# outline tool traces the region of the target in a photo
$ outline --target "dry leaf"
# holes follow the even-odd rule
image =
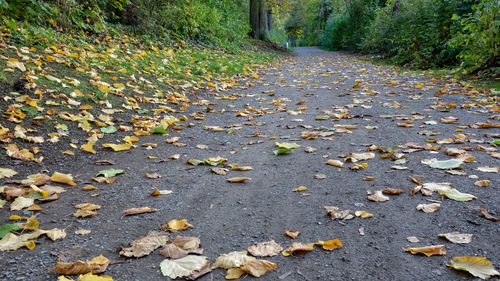
[[[218,175],[226,175],[229,170],[225,168],[218,167],[214,167],[210,169],[210,171]]]
[[[364,153],[352,153],[348,158],[347,156],[346,160],[349,160],[354,163],[355,162],[367,160],[375,158],[375,154],[371,152],[368,152]]]
[[[74,183],[73,178],[71,174],[65,174],[57,172],[54,172],[51,177],[50,180],[54,182],[57,182],[67,184],[75,187],[76,183]]]
[[[232,165],[228,165],[232,168],[233,171],[249,171],[254,169],[250,166],[238,166],[238,164],[230,164]]]
[[[462,244],[466,244],[471,242],[473,237],[473,234],[464,234],[457,232],[450,232],[452,233],[439,234],[438,237],[442,237],[447,239],[448,240],[453,243]]]
[[[249,180],[251,180],[251,178],[249,177],[235,177],[227,179],[228,182],[235,183],[243,183]]]
[[[495,221],[496,222],[500,220],[496,217],[488,213],[488,212],[485,207],[480,207],[480,214],[484,217],[489,220]]]
[[[415,208],[418,210],[420,210],[426,213],[432,213],[439,209],[440,208],[440,204],[438,203],[432,203],[430,204],[420,204]]]
[[[389,197],[384,195],[382,192],[382,190],[377,190],[376,192],[375,190],[373,194],[368,196],[368,200],[376,202],[384,202],[389,200]]]
[[[421,241],[416,237],[414,236],[409,236],[411,237],[407,237],[407,241],[411,243],[417,243]]]
[[[286,230],[285,233],[287,236],[293,239],[295,239],[299,236],[300,232],[295,230]]]
[[[87,229],[79,229],[75,231],[75,234],[78,235],[85,235],[91,233],[91,230]]]
[[[449,266],[452,268],[459,270],[463,270],[467,271],[471,274],[482,279],[487,279],[492,276],[496,276],[500,274],[499,272],[495,270],[492,263],[485,257],[480,257],[463,256],[459,257],[454,257]]]
[[[342,219],[347,220],[354,218],[354,217],[351,213],[350,215],[350,210],[346,210],[342,211],[337,207],[333,206],[324,206],[325,209],[327,213],[327,215],[330,215],[332,220],[338,219]]]
[[[283,249],[282,247],[273,240],[271,240],[271,241],[259,243],[255,245],[248,247],[248,252],[253,256],[263,256],[261,257],[275,256],[279,254]]]
[[[289,256],[296,252],[305,251],[313,251],[314,247],[314,243],[309,243],[305,244],[305,243],[294,242],[291,246],[284,250],[282,253],[283,256]]]
[[[312,153],[318,150],[317,149],[317,148],[312,147],[308,146],[309,147],[305,147],[304,150],[304,151],[308,153]]]
[[[321,241],[316,242],[315,244],[322,247],[325,250],[331,251],[333,250],[342,247],[343,245],[339,239],[332,239],[334,240],[329,240],[325,242]]]
[[[369,218],[373,217],[373,214],[371,213],[369,213],[365,211],[355,211],[355,215],[356,217]]]
[[[152,179],[156,179],[161,178],[161,177],[162,176],[157,173],[147,173],[144,175],[148,178]]]
[[[111,276],[105,275],[95,275],[91,273],[86,273],[88,274],[80,275],[79,275],[77,280],[75,281],[113,281],[113,279]],[[60,281],[62,280],[57,280]],[[62,281],[64,281],[63,279]]]
[[[127,248],[121,248],[120,255],[128,257],[140,257],[148,255],[161,246],[165,246],[170,239],[167,234],[160,232],[151,232],[144,236],[143,236],[132,242],[130,244],[131,247]]]
[[[25,208],[29,207],[34,204],[34,200],[33,198],[17,197],[12,203],[10,206],[10,210],[13,211],[21,210]],[[24,191],[23,192],[24,194]]]
[[[208,145],[200,144],[199,144],[195,146],[197,149],[203,149],[201,150],[208,149]]]
[[[473,184],[476,186],[481,187],[485,187],[490,185],[491,183],[491,181],[489,180],[481,180],[477,181]]]
[[[175,219],[171,220],[162,226],[162,228],[168,231],[175,232],[181,231],[190,227],[192,227],[192,225],[188,223],[187,224],[187,219],[176,220]]]
[[[327,161],[326,164],[337,167],[341,167],[340,168],[344,167],[344,163],[342,161],[330,159],[330,160]]]
[[[183,278],[193,280],[211,271],[210,263],[207,257],[201,256],[190,255],[176,260],[172,260],[166,259],[161,262],[160,266],[163,276],[167,276],[173,279],[179,278]]]
[[[9,178],[17,174],[17,172],[11,169],[7,168],[0,168],[0,179],[5,178]]]
[[[86,262],[81,261],[71,262],[56,262],[56,266],[53,270],[59,274],[72,275],[77,274],[96,273],[100,273],[104,272],[107,268],[110,262],[110,260],[105,257],[101,255],[90,260],[84,261]]]
[[[407,248],[406,251],[408,251],[412,253],[413,254],[419,254],[419,253],[423,254],[427,256],[438,255],[444,255],[446,254],[446,250],[443,248],[446,246],[442,245],[434,245],[432,246],[428,246],[416,248]]]
[[[239,279],[245,272],[239,268],[229,268],[225,277],[228,280],[232,280]]]
[[[382,193],[392,195],[397,195],[402,193],[403,191],[402,189],[386,188],[382,190]]]
[[[256,260],[255,258],[247,255],[247,251],[235,251],[225,254],[222,255],[217,258],[213,265],[213,268],[224,268],[222,269],[238,268],[249,261]]]
[[[47,236],[47,237],[53,241],[59,240],[64,238],[66,237],[66,233],[65,229],[61,229],[55,228],[44,232]]]
[[[153,213],[157,211],[157,209],[148,207],[142,207],[138,208],[131,208],[126,210],[122,212],[122,217],[132,215],[134,215],[146,213]]]
[[[244,263],[240,268],[243,271],[255,277],[259,277],[265,274],[268,270],[274,269],[278,266],[276,264],[265,260],[252,260]]]
[[[492,167],[486,166],[482,166],[484,167],[478,167],[476,170],[483,172],[490,173],[498,173],[500,168],[499,166]]]
[[[34,244],[32,240],[37,238],[41,235],[44,234],[44,231],[38,229],[31,233],[19,235],[19,236],[12,233],[9,233],[5,235],[1,240],[0,238],[0,252],[3,251],[15,250],[25,246],[31,249],[35,248],[34,247]]]

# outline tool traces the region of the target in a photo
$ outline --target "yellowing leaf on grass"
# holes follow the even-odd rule
[[[96,152],[93,147],[96,142],[94,141],[90,141],[86,144],[81,145],[81,149],[82,149],[87,152],[94,154],[96,154]]]
[[[114,151],[116,152],[121,151],[130,150],[134,145],[128,143],[120,144],[116,144],[106,143],[101,145],[106,148],[110,148]]]
[[[140,214],[147,213],[153,213],[157,211],[157,209],[148,207],[142,207],[138,208],[131,208],[126,210],[122,212],[122,217],[127,216]]]
[[[173,279],[179,278],[183,278],[193,280],[211,271],[210,263],[207,257],[201,256],[190,255],[176,260],[172,260],[166,259],[160,263],[160,268],[163,276],[167,276]]]
[[[437,236],[445,238],[449,241],[453,243],[460,244],[466,244],[471,242],[473,237],[473,234],[468,234],[456,232],[452,232],[450,233],[440,234]]]
[[[248,247],[248,252],[253,256],[263,256],[261,257],[275,256],[279,254],[283,249],[282,247],[273,240],[269,241],[256,244],[252,246]]]
[[[105,257],[101,255],[90,260],[84,261],[86,262],[81,261],[71,262],[57,262],[55,268],[53,269],[56,273],[61,274],[70,275],[92,273],[100,273],[104,272],[107,268],[110,262],[110,260]]]
[[[173,219],[174,220],[171,220],[167,223],[162,226],[163,229],[173,232],[176,232],[184,230],[190,227],[193,227],[193,225],[189,224],[186,219],[177,220]]]
[[[249,177],[235,177],[227,179],[228,182],[235,183],[241,183],[245,182],[249,180],[251,180],[251,178]]]
[[[314,243],[304,243],[294,242],[291,246],[284,250],[282,253],[283,256],[289,256],[296,252],[309,251],[313,251],[314,249]]]
[[[65,174],[57,172],[54,172],[51,177],[50,180],[54,182],[62,183],[74,186],[76,185],[73,180],[73,176],[70,174]]]
[[[467,271],[471,274],[482,279],[487,279],[492,276],[496,276],[500,274],[493,266],[492,262],[491,262],[485,257],[460,256],[462,257],[454,257],[449,266],[452,268],[459,270],[463,270]]]
[[[136,240],[130,243],[131,247],[127,248],[121,248],[120,255],[127,257],[137,257],[135,258],[142,257],[148,255],[158,248],[158,247],[165,246],[170,239],[167,234],[160,232],[151,232],[144,236],[143,236]]]
[[[410,252],[413,254],[423,254],[427,256],[438,255],[445,255],[446,253],[446,249],[443,248],[446,246],[442,245],[431,245],[433,246],[429,246],[414,248],[407,248],[406,251]]]

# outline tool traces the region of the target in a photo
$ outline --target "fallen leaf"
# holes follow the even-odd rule
[[[26,247],[29,249],[34,249],[34,243],[32,240],[37,238],[41,235],[44,234],[43,230],[38,229],[31,233],[19,235],[19,236],[12,233],[6,234],[0,241],[0,251],[5,251],[14,250],[18,249],[22,247]]]
[[[214,167],[210,169],[210,171],[218,175],[226,175],[228,171],[228,169],[220,167]]]
[[[458,122],[459,118],[453,117],[454,116],[450,116],[448,117],[444,117],[440,119],[441,123],[449,124]]]
[[[275,143],[276,147],[284,149],[293,149],[300,148],[300,145],[295,143],[281,142],[282,143],[276,142]]]
[[[191,224],[187,223],[187,219],[176,220],[175,219],[171,220],[162,226],[162,228],[168,231],[175,232],[181,231],[193,226]]]
[[[331,251],[333,250],[342,247],[343,245],[339,239],[332,239],[334,240],[329,240],[325,242],[321,241],[316,242],[315,244],[322,247],[325,250]]]
[[[300,232],[295,230],[286,230],[285,233],[287,236],[293,239],[295,239],[299,236]]]
[[[305,147],[304,150],[304,151],[308,153],[312,153],[318,150],[317,149],[317,148],[312,147],[308,146],[309,147]]]
[[[147,213],[153,213],[157,211],[158,210],[153,208],[147,207],[141,207],[139,208],[131,208],[126,210],[122,212],[122,217],[127,216],[140,214]]]
[[[228,159],[223,157],[217,156],[218,157],[214,157],[204,158],[203,160],[205,164],[212,166],[216,166],[221,164],[227,161]]]
[[[227,179],[228,182],[235,183],[243,183],[247,181],[253,179],[249,177],[235,177]]]
[[[187,163],[191,165],[196,166],[204,164],[204,161],[195,159],[187,159]]]
[[[402,193],[403,191],[402,189],[386,188],[382,190],[382,193],[392,195],[397,195]]]
[[[75,234],[78,235],[85,235],[91,233],[91,230],[87,229],[79,229],[75,231]]]
[[[142,257],[148,255],[161,246],[165,246],[170,239],[167,234],[160,232],[151,231],[145,236],[143,236],[132,242],[130,244],[131,247],[127,248],[121,248],[120,255],[127,257],[137,257],[135,258]]]
[[[248,247],[248,252],[253,256],[263,256],[261,257],[275,256],[279,254],[283,249],[282,247],[273,240],[271,240],[271,241],[259,243],[255,245]]]
[[[245,272],[239,268],[229,268],[225,277],[228,280],[232,280],[239,279]]]
[[[7,168],[0,168],[0,179],[5,178],[9,178],[17,174],[17,172],[11,169]]]
[[[80,146],[81,149],[85,151],[90,153],[95,154],[97,153],[93,147],[94,146],[96,142],[94,141],[90,141],[86,144],[84,144]]]
[[[238,164],[232,164],[230,165],[229,165],[233,171],[249,171],[254,169],[250,166],[238,166]]]
[[[337,167],[341,167],[340,168],[344,167],[344,163],[342,161],[330,159],[330,160],[327,161],[326,164]]]
[[[382,190],[376,190],[378,191],[374,191],[373,194],[369,195],[367,199],[371,201],[378,202],[384,202],[389,200],[390,198],[382,193]]]
[[[441,205],[438,203],[432,203],[430,204],[421,204],[417,205],[416,209],[419,210],[420,210],[426,213],[432,213],[439,209]]]
[[[106,148],[110,148],[114,151],[116,152],[130,150],[130,149],[135,146],[129,143],[117,144],[106,143],[101,145]]]
[[[73,186],[77,185],[74,183],[73,178],[71,174],[65,174],[57,172],[54,172],[50,178],[51,181],[61,183],[67,184]]]
[[[0,239],[4,237],[7,234],[11,232],[14,232],[22,229],[19,225],[15,224],[5,224],[0,226]]]
[[[95,275],[91,273],[86,273],[88,274],[80,275],[79,275],[77,280],[75,281],[113,281],[113,279],[111,276],[105,275]],[[60,281],[62,280],[57,280]]]
[[[421,241],[416,237],[414,236],[409,236],[411,237],[407,237],[407,241],[411,243],[417,243]]]
[[[10,210],[13,211],[21,210],[30,206],[34,204],[34,198],[17,197],[12,203],[10,206]]]
[[[488,213],[487,209],[483,207],[480,207],[480,214],[484,217],[489,220],[495,221],[495,222],[499,221],[499,218],[496,217]]]
[[[466,244],[471,242],[473,237],[473,234],[464,234],[457,232],[450,232],[452,233],[439,234],[438,237],[442,237],[453,243],[462,244]]]
[[[327,213],[327,215],[330,215],[332,220],[341,219],[348,220],[354,218],[354,217],[351,213],[350,215],[350,210],[346,210],[342,211],[337,207],[333,206],[324,206],[325,209]]]
[[[110,260],[105,257],[101,255],[90,260],[84,261],[86,262],[81,261],[71,262],[56,262],[56,266],[53,270],[59,274],[72,275],[77,274],[96,273],[100,273],[104,272],[107,268],[110,262]]]
[[[313,251],[314,249],[314,243],[309,243],[305,244],[305,243],[294,242],[291,246],[284,250],[282,253],[283,256],[289,256],[296,252],[307,251]]]
[[[222,269],[238,268],[249,261],[256,260],[256,258],[247,255],[247,251],[235,251],[225,254],[222,255],[217,258],[213,265],[213,268],[224,268]]]
[[[175,260],[166,259],[160,263],[160,268],[163,276],[167,276],[173,279],[180,278],[184,278],[192,280],[207,273],[211,271],[210,263],[207,257],[202,256],[188,255],[188,256]]]
[[[467,271],[474,276],[483,279],[487,279],[492,276],[496,276],[500,274],[499,272],[495,270],[492,263],[485,257],[460,256],[462,257],[454,257],[449,266],[454,269]]]
[[[500,168],[499,166],[492,167],[486,166],[482,166],[484,167],[478,167],[476,170],[483,172],[490,173],[498,173]]]
[[[356,217],[369,218],[373,217],[373,214],[371,213],[369,213],[365,211],[355,211],[355,215]]]
[[[273,152],[276,156],[287,153],[288,152],[293,151],[290,149],[280,148],[282,149],[273,150]]]
[[[481,187],[485,187],[490,185],[491,183],[491,181],[489,180],[481,180],[477,181],[473,184],[476,186]]]
[[[468,201],[478,198],[473,195],[467,193],[463,193],[459,191],[454,188],[447,188],[443,189],[439,189],[437,190],[441,195],[445,195],[448,198],[457,201]]]
[[[292,191],[297,192],[299,192],[306,191],[308,188],[304,186],[299,186],[299,187],[292,190]]]
[[[278,266],[276,264],[265,260],[252,260],[244,263],[240,268],[243,271],[255,277],[259,277],[265,274],[268,270],[274,269]]]
[[[83,217],[81,218],[93,216],[97,214],[98,213],[94,211],[101,208],[101,206],[95,204],[87,203],[81,203],[83,204],[79,204],[75,205],[75,208],[79,209],[74,213],[73,212],[73,216],[78,217]]]
[[[116,175],[123,174],[125,171],[121,169],[117,169],[109,168],[111,169],[107,169],[99,171],[96,175],[96,177],[103,176],[107,178],[115,177]]]
[[[440,161],[435,158],[431,159],[427,159],[421,160],[421,163],[429,166],[432,168],[441,169],[445,170],[458,168],[464,163],[460,160],[456,159],[452,159]]]
[[[413,254],[418,254],[420,253],[425,255],[429,257],[429,256],[436,255],[444,255],[446,254],[446,250],[443,248],[446,246],[442,245],[431,245],[433,246],[428,246],[416,248],[407,248],[406,251],[410,252]]]
[[[352,153],[348,158],[347,156],[346,160],[349,160],[354,163],[355,162],[367,160],[375,158],[375,154],[371,152],[368,152],[364,153]]]
[[[200,144],[199,144],[195,146],[197,149],[203,149],[201,150],[208,149],[208,145]]]
[[[152,179],[156,179],[161,178],[161,177],[162,176],[157,173],[147,173],[146,172],[145,177]]]

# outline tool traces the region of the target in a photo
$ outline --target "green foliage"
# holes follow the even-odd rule
[[[455,14],[451,18],[460,22],[462,28],[458,31],[450,41],[450,47],[460,48],[459,57],[466,72],[472,72],[487,67],[494,67],[498,70],[500,36],[500,19],[498,18],[500,14],[500,5],[498,1],[489,1],[483,0],[476,5],[472,6],[473,12],[461,17]]]

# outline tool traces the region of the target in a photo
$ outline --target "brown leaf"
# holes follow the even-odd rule
[[[160,252],[161,255],[167,258],[174,259],[179,259],[187,256],[189,252],[173,244],[168,244],[161,249]]]
[[[156,179],[161,178],[161,177],[162,176],[157,173],[147,173],[144,175],[148,178],[152,179]]]
[[[372,194],[368,196],[368,200],[376,202],[384,202],[389,200],[389,197],[384,195],[383,196],[382,190],[376,190],[378,191],[374,191],[373,194]]]
[[[95,163],[95,165],[115,165],[115,162],[111,160],[97,160]]]
[[[141,207],[139,208],[131,208],[126,210],[122,212],[122,217],[132,215],[147,213],[153,213],[157,211],[157,209],[148,207]]]
[[[251,255],[256,256],[268,257],[269,256],[275,256],[279,254],[283,249],[282,247],[273,240],[265,242],[264,242],[248,247],[248,251]]]
[[[203,250],[200,247],[201,242],[199,238],[197,237],[178,236],[174,239],[173,244],[183,249],[188,251],[188,253],[191,253],[202,254]]]
[[[483,207],[480,207],[480,212],[482,216],[489,220],[491,220],[496,222],[500,221],[498,220],[500,219],[488,213],[487,209]]]
[[[286,230],[285,233],[287,236],[293,239],[295,239],[299,236],[300,232],[295,230]]]
[[[403,191],[402,189],[386,188],[382,190],[382,193],[392,195],[397,195],[402,193]]]
[[[219,167],[214,167],[210,169],[210,171],[218,175],[226,175],[228,171],[228,169]]]
[[[438,255],[445,255],[446,253],[446,249],[443,248],[446,246],[442,245],[431,245],[433,246],[428,246],[416,248],[407,248],[406,251],[410,252],[413,254],[419,254],[419,253],[423,254],[427,256]]]
[[[350,215],[350,210],[346,210],[342,211],[337,207],[333,206],[324,206],[325,210],[327,211],[327,215],[330,215],[332,220],[338,219],[342,219],[347,220],[354,218],[354,217],[351,213]]]
[[[149,232],[146,236],[143,236],[136,240],[130,243],[131,247],[127,248],[121,248],[120,255],[128,257],[140,257],[148,255],[158,248],[158,247],[165,246],[170,239],[166,233],[158,232]]]
[[[477,181],[473,184],[476,186],[481,187],[485,187],[490,185],[491,183],[491,181],[489,180],[481,180]]]
[[[110,260],[105,257],[101,255],[90,260],[84,261],[86,262],[81,261],[71,262],[56,262],[56,266],[53,270],[59,274],[72,275],[78,274],[95,273],[101,273],[105,271],[110,262]]]
[[[259,277],[265,274],[268,270],[274,269],[278,266],[276,264],[265,260],[252,260],[244,263],[240,268],[243,271],[255,277]]]
[[[249,180],[251,180],[251,178],[249,177],[232,177],[234,178],[230,178],[226,180],[232,183],[243,183]]]

